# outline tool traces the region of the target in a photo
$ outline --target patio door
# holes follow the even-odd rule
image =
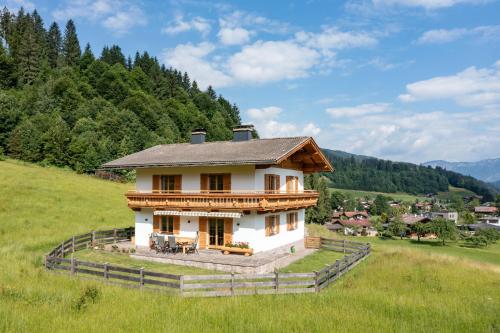
[[[209,224],[209,246],[212,247],[217,247],[224,246],[224,219],[220,218],[211,218],[208,220]]]

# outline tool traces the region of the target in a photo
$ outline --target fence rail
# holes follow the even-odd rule
[[[312,293],[319,292],[341,276],[370,254],[371,249],[369,243],[365,243],[316,237],[306,237],[304,245],[308,248],[316,248],[345,253],[345,256],[319,271],[300,273],[284,273],[278,272],[263,274],[240,274],[192,275],[177,275],[146,270],[142,268],[131,268],[113,265],[109,263],[98,263],[78,260],[72,256],[68,258],[64,257],[79,250],[100,244],[109,244],[129,240],[134,234],[134,227],[129,228],[97,231],[75,236],[63,242],[45,257],[45,267],[51,270],[68,272],[72,275],[100,278],[111,283],[118,283],[125,286],[143,288],[153,288],[178,294],[187,297],[205,297],[266,294]]]

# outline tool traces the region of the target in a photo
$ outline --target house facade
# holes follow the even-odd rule
[[[266,251],[298,242],[304,238],[305,208],[315,205],[318,198],[318,192],[304,190],[304,174],[334,170],[312,138],[304,137],[265,139],[252,139],[252,126],[240,126],[234,129],[233,141],[205,142],[205,130],[193,131],[191,143],[159,145],[105,164],[104,169],[124,168],[136,170],[136,188],[126,193],[129,208],[135,211],[135,243],[137,247],[149,247],[151,233],[172,234],[181,237],[198,238],[198,247],[202,249],[222,247],[229,243],[246,242],[255,252]]]

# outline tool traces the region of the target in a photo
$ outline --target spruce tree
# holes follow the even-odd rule
[[[47,36],[47,50],[48,62],[51,68],[55,68],[59,65],[62,43],[62,36],[58,24],[55,22],[53,22],[50,27]]]
[[[85,47],[84,51],[80,60],[80,68],[83,70],[87,69],[95,60],[95,58],[93,54],[89,43],[87,43]]]
[[[81,54],[81,50],[75,27],[73,20],[69,19],[66,25],[65,33],[63,43],[63,48],[64,64],[70,66],[74,66],[78,64]]]
[[[32,24],[28,24],[24,32],[18,52],[18,64],[19,82],[22,84],[31,84],[35,80],[40,68],[40,46],[37,42],[37,39]]]

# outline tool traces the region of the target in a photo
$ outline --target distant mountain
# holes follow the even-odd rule
[[[422,165],[434,167],[438,166],[444,169],[460,173],[464,175],[468,175],[476,178],[483,181],[492,183],[500,181],[500,157],[495,159],[488,159],[482,160],[475,162],[451,162],[440,160],[431,161],[423,163]]]
[[[491,183],[496,189],[500,191],[500,180],[496,181]]]
[[[449,185],[467,189],[481,196],[487,201],[493,200],[494,196],[498,191],[493,185],[459,173],[441,168],[435,168],[404,162],[396,162],[363,155],[358,155],[336,150],[322,149],[325,154],[333,163],[336,172],[323,174],[329,179],[331,187],[337,188],[383,192],[404,192],[414,194],[422,194],[435,193],[448,190]]]

